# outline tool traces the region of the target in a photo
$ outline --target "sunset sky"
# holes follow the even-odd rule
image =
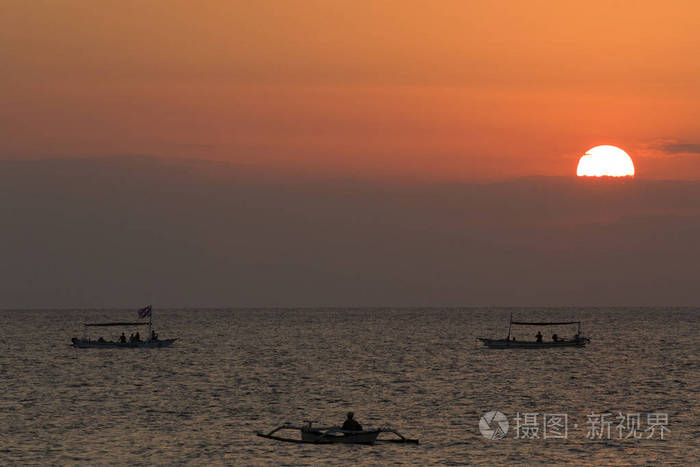
[[[0,153],[3,159],[143,155],[229,161],[282,173],[331,174],[373,179],[470,180],[532,175],[574,175],[577,161],[586,150],[601,143],[620,146],[633,157],[639,178],[700,178],[700,8],[695,1],[652,2],[456,1],[178,1],[3,0],[0,6]]]
[[[187,306],[697,305],[700,223],[700,7],[697,1],[442,1],[0,0],[0,213],[3,235],[0,251],[0,307]],[[610,144],[625,150],[634,161],[634,179],[576,179],[577,161],[588,149]]]

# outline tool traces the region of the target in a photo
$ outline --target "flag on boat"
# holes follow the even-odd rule
[[[142,319],[146,317],[151,317],[152,307],[153,306],[149,305],[139,310],[138,313],[139,318]]]

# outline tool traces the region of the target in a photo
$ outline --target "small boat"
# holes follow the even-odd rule
[[[95,340],[87,338],[74,338],[71,339],[73,347],[80,348],[152,348],[169,347],[177,340],[176,338],[170,339],[150,339],[143,341],[121,342],[119,341]]]
[[[73,347],[80,348],[159,348],[171,346],[177,339],[159,339],[157,335],[152,328],[152,305],[148,306],[138,310],[138,316],[142,319],[148,317],[150,321],[126,322],[86,323],[85,327],[117,327],[148,326],[148,339],[144,340],[138,339],[124,339],[116,341],[106,340],[101,337],[96,340],[85,337],[78,338],[74,337],[71,340]]]
[[[263,438],[286,442],[309,444],[353,444],[372,445],[380,443],[396,443],[419,444],[419,440],[406,438],[397,431],[391,428],[387,428],[372,429],[357,431],[343,430],[339,427],[313,427],[311,421],[305,421],[306,424],[301,426],[286,424],[280,426],[267,433],[257,432],[256,435]],[[302,438],[288,438],[274,435],[280,430],[299,430]],[[397,438],[384,439],[377,439],[383,433],[391,433],[397,436]]]
[[[542,348],[583,347],[590,342],[590,338],[582,336],[581,331],[581,321],[553,322],[532,322],[514,321],[511,314],[507,338],[503,339],[494,339],[481,337],[477,337],[486,347],[496,349],[510,349],[525,348],[529,349]],[[511,335],[512,326],[537,326],[541,327],[548,326],[573,325],[577,325],[577,333],[570,339],[559,338],[554,333],[552,341],[542,341],[541,334],[537,335],[540,339],[533,341],[519,341],[514,339]]]

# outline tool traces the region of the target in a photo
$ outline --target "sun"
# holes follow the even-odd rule
[[[591,148],[580,158],[577,169],[577,176],[610,176],[614,177],[635,176],[635,171],[633,161],[627,153],[618,147],[610,145],[602,145]]]

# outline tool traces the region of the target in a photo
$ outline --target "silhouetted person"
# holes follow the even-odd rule
[[[539,330],[536,336],[536,341],[539,343],[543,342],[542,341],[543,336],[542,335],[540,331]]]
[[[553,342],[558,342],[559,339],[557,334],[553,334],[552,337]]]
[[[121,343],[126,343],[126,337],[124,333],[122,331],[122,333],[119,339]]]
[[[362,427],[354,418],[354,413],[352,412],[348,412],[347,414],[347,418],[343,424],[342,426],[342,430],[353,431],[362,431]]]
[[[151,335],[151,340],[155,340],[154,341],[158,340],[158,336],[156,332],[153,329]]]
[[[134,335],[134,339],[136,342],[140,342],[140,336],[139,332],[136,332],[135,337]]]

